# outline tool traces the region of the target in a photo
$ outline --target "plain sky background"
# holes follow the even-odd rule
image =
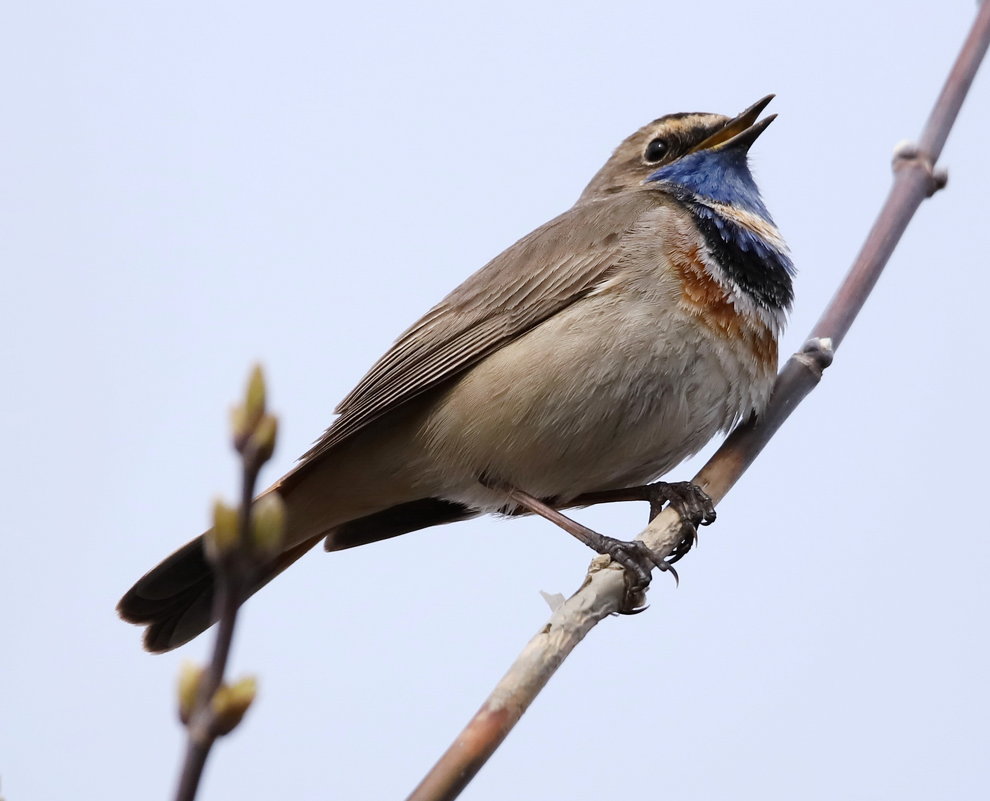
[[[890,185],[889,157],[897,140],[916,137],[976,10],[974,2],[583,3],[33,2],[0,10],[0,336],[3,542],[0,554],[0,776],[7,801],[170,798],[181,750],[172,689],[181,659],[203,657],[209,637],[161,658],[140,651],[139,630],[117,621],[113,606],[131,581],[206,525],[211,497],[235,488],[226,417],[253,360],[264,362],[283,435],[267,480],[275,480],[330,422],[332,408],[404,327],[505,246],[569,206],[617,143],[642,124],[669,111],[737,112],[770,91],[779,118],[752,150],[755,174],[798,264],[797,301],[781,352],[796,350],[846,270]],[[681,570],[681,588],[658,576],[646,615],[606,620],[573,655],[464,795],[465,799],[984,799],[990,796],[989,529],[982,503],[986,484],[990,77],[983,68],[946,147],[949,188],[923,206],[830,371],[728,498]],[[580,583],[591,554],[545,522],[481,519],[338,554],[313,553],[249,603],[237,639],[232,672],[258,674],[262,695],[239,732],[216,748],[201,798],[400,799],[416,785],[549,613],[538,591],[571,593]],[[646,521],[643,505],[591,509],[581,517],[611,535],[634,536]],[[702,463],[696,459],[671,475],[686,480]]]

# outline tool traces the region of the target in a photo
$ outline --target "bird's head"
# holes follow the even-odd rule
[[[747,164],[747,152],[755,140],[776,117],[772,115],[758,121],[758,117],[774,96],[768,95],[735,117],[709,113],[681,113],[664,116],[641,128],[622,143],[585,189],[578,202],[602,199],[646,185],[672,185],[699,197],[742,208],[770,220]]]

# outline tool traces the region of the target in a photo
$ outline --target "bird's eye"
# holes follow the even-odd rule
[[[648,144],[644,154],[644,160],[648,163],[652,164],[661,161],[667,155],[669,148],[668,142],[664,139],[660,138],[656,138]]]

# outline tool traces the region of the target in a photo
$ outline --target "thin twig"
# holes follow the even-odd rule
[[[239,611],[245,597],[246,568],[236,550],[217,561],[215,568],[215,584],[214,615],[219,620],[212,656],[200,682],[196,703],[187,723],[187,739],[183,764],[175,797],[176,801],[192,801],[195,797],[210,750],[217,737],[211,701],[223,682]],[[249,534],[249,514],[260,465],[252,469],[245,463],[242,482],[242,501],[239,513],[238,538],[241,543],[247,542]]]
[[[244,404],[234,409],[234,444],[241,456],[242,477],[240,505],[235,511],[219,502],[215,508],[214,527],[205,537],[204,545],[214,569],[213,615],[218,624],[211,661],[204,671],[192,670],[192,686],[184,687],[180,681],[180,715],[186,724],[187,738],[184,757],[175,796],[176,801],[191,801],[195,798],[210,751],[217,738],[228,733],[237,725],[254,697],[254,679],[243,680],[232,688],[225,684],[224,679],[239,611],[251,588],[265,559],[281,540],[284,514],[277,495],[269,494],[262,502],[266,511],[264,517],[257,512],[258,503],[253,500],[260,469],[272,454],[276,432],[276,419],[265,412],[265,387],[260,368],[254,368]]]
[[[865,301],[900,238],[920,204],[945,184],[945,175],[933,169],[990,41],[990,0],[985,0],[928,120],[918,146],[900,146],[895,153],[893,187],[855,262],[802,349],[790,358],[779,374],[770,403],[758,422],[751,421],[738,427],[694,479],[716,502],[723,498],[800,401],[816,386]],[[530,641],[473,718],[410,796],[408,801],[448,801],[457,797],[502,741],[569,653],[599,621],[620,609],[626,590],[623,571],[600,557],[594,560],[581,588],[558,608],[541,631]],[[682,523],[676,512],[667,508],[638,536],[665,558],[673,553],[681,536]]]

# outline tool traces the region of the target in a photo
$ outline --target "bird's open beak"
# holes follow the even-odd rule
[[[775,114],[756,122],[759,115],[776,95],[770,94],[755,103],[737,116],[731,119],[719,130],[704,140],[689,152],[693,152],[715,148],[724,149],[738,147],[748,149],[758,137],[775,118]]]

